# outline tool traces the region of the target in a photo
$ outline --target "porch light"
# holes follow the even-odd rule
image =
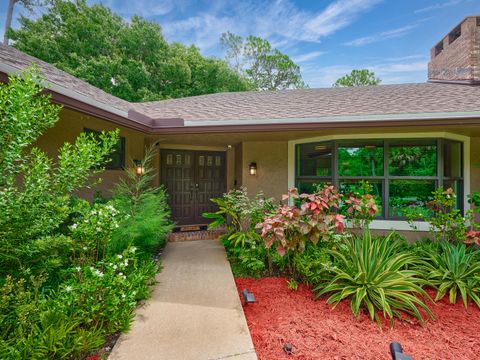
[[[144,175],[145,171],[145,169],[141,161],[136,159],[134,159],[133,162],[135,167],[135,171],[137,175]]]
[[[253,176],[257,175],[257,166],[256,162],[253,162],[249,164],[249,174]]]

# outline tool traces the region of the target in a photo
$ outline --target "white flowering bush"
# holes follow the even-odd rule
[[[76,267],[70,270],[72,276],[62,287],[62,295],[60,299],[66,311],[76,318],[82,319],[85,325],[94,327],[102,326],[107,333],[119,331],[127,331],[130,326],[133,312],[137,301],[148,297],[150,280],[154,277],[158,269],[153,261],[137,260],[135,247],[130,247],[122,253],[108,258],[94,266],[85,265]]]
[[[113,205],[96,203],[92,206],[83,207],[80,211],[81,215],[75,219],[72,225],[69,226],[72,238],[76,240],[80,252],[79,257],[82,261],[82,254],[96,261],[104,260],[106,254],[107,244],[113,233],[119,226],[119,225],[126,217],[126,215],[122,215]]]

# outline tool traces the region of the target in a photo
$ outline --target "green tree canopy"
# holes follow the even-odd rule
[[[351,73],[344,76],[338,79],[333,85],[335,87],[352,87],[361,86],[378,85],[382,80],[375,76],[375,73],[366,69],[358,70],[353,69]]]
[[[226,52],[225,58],[231,69],[235,70],[238,75],[245,76],[250,79],[258,90],[275,90],[291,88],[302,88],[306,86],[302,79],[299,66],[291,60],[289,56],[272,47],[268,41],[259,37],[250,36],[245,39],[238,35],[228,32],[222,34],[220,41]]]
[[[252,83],[234,71],[222,60],[202,56],[198,48],[192,46],[186,47],[178,43],[168,44],[163,35],[159,24],[134,16],[129,23],[103,5],[94,4],[90,6],[83,0],[50,0],[50,4],[42,16],[34,20],[21,16],[19,30],[10,30],[9,35],[15,41],[14,47],[51,64],[102,89],[107,92],[129,101],[147,101],[197,95],[227,91],[243,91],[253,89]]]

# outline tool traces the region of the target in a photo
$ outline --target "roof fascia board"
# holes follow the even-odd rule
[[[425,120],[460,119],[480,118],[480,111],[478,112],[455,112],[413,113],[386,114],[378,115],[357,115],[337,116],[302,118],[282,118],[260,119],[244,119],[240,120],[234,119],[212,120],[186,120],[184,125],[193,127],[198,126],[220,126],[243,125],[254,125],[277,124],[300,123],[306,124],[311,123],[326,123],[353,122],[357,121],[361,122],[396,121]]]
[[[262,132],[287,131],[304,130],[302,131],[325,129],[358,128],[398,127],[405,126],[416,127],[423,126],[472,125],[476,126],[480,125],[480,117],[475,118],[460,118],[432,119],[418,120],[414,121],[408,120],[384,121],[365,121],[343,122],[334,122],[286,123],[264,124],[234,125],[210,126],[191,126],[154,129],[151,134],[170,134],[189,133],[193,134],[208,133],[222,133],[245,132]]]

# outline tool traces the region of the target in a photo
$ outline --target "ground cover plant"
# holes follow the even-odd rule
[[[152,256],[170,231],[169,214],[163,189],[149,188],[149,156],[144,160],[145,176],[132,176],[132,170],[127,170],[126,180],[120,184],[111,199],[101,202],[91,203],[72,195],[80,189],[93,184],[92,177],[98,178],[118,139],[118,132],[103,133],[98,136],[82,133],[74,143],[62,146],[56,159],[52,159],[44,152],[34,146],[35,140],[56,123],[61,107],[51,104],[48,95],[43,94],[43,79],[36,69],[30,69],[22,74],[10,77],[8,83],[0,85],[0,214],[0,337],[0,359],[82,359],[103,345],[106,335],[129,330],[137,301],[148,297],[153,279],[159,268]]]

